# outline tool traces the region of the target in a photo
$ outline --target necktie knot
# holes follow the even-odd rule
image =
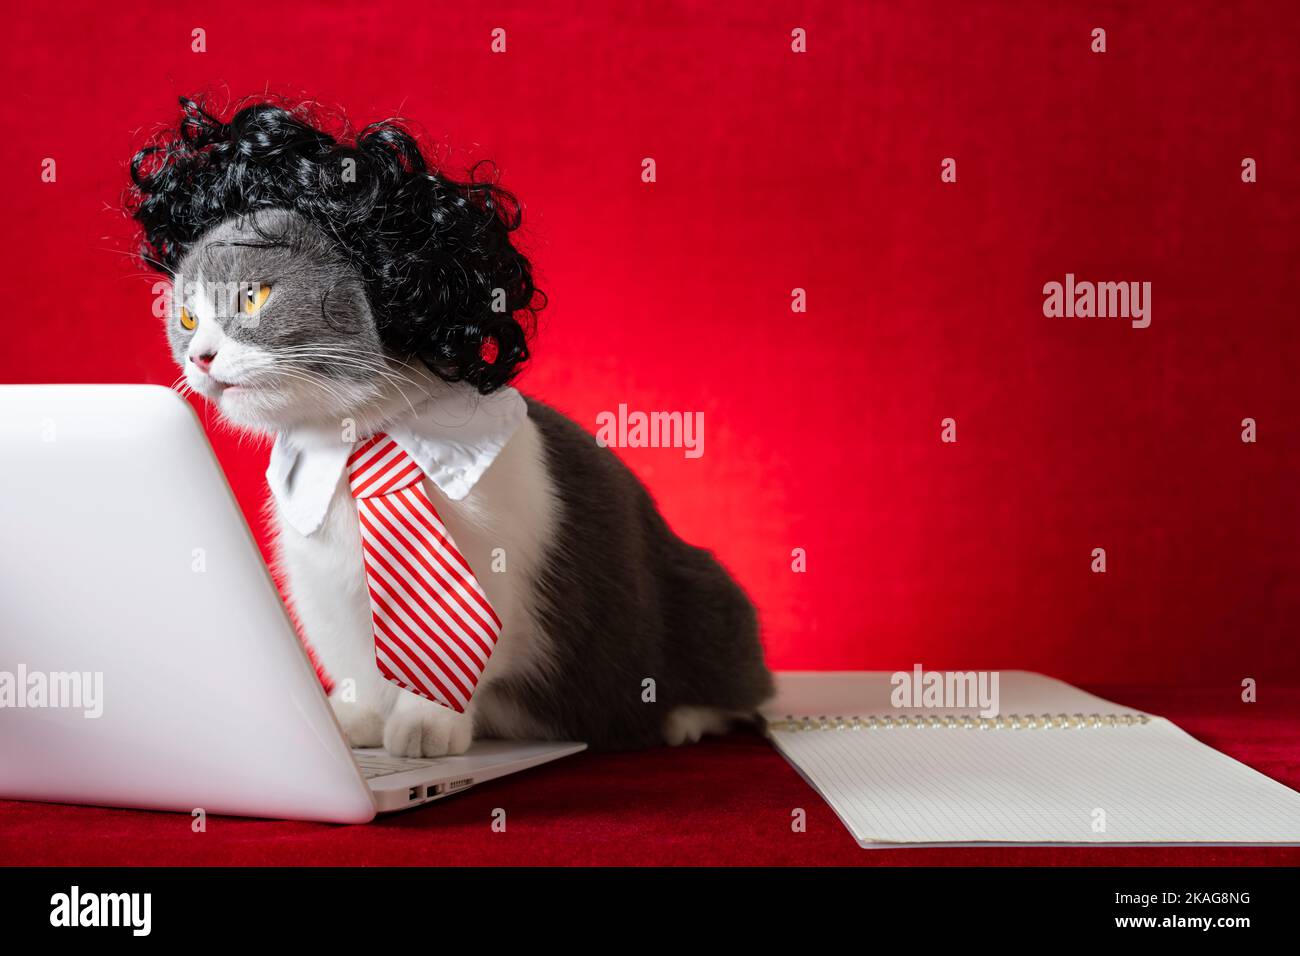
[[[358,444],[349,457],[347,467],[351,492],[354,498],[360,499],[397,492],[421,480],[424,475],[418,464],[388,435],[380,433]]]

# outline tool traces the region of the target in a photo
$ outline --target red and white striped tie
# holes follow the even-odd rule
[[[422,485],[423,472],[412,458],[391,438],[381,433],[359,444],[348,459],[349,483],[358,508],[364,561],[371,603],[376,663],[381,673],[396,685],[460,712],[465,709],[501,631],[501,623],[465,559],[457,549]]]

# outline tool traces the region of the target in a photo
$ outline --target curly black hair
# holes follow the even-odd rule
[[[403,356],[419,359],[446,382],[466,381],[484,395],[509,383],[528,357],[528,341],[546,296],[535,286],[530,261],[512,244],[511,235],[521,225],[521,206],[512,194],[496,184],[493,164],[480,161],[462,183],[430,168],[414,136],[395,120],[374,123],[353,136],[333,136],[318,125],[308,104],[288,108],[266,100],[243,105],[225,122],[192,97],[181,97],[181,123],[133,155],[126,209],[143,228],[142,261],[168,275],[205,232],[229,218],[272,208],[288,209],[311,221],[333,240],[363,280],[382,343]]]

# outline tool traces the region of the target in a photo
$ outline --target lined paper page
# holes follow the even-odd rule
[[[993,729],[917,727],[772,731],[777,747],[832,807],[862,844],[1031,843],[1300,843],[1300,794],[1208,747],[1165,720],[1157,718],[1144,725],[1033,729]],[[1071,712],[1067,706],[1039,706],[1038,712]]]

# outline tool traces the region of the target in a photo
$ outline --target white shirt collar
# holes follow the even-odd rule
[[[483,397],[468,389],[453,391],[435,400],[429,399],[391,421],[382,429],[414,459],[428,477],[450,500],[465,498],[525,418],[528,410],[522,396],[510,387]],[[340,429],[301,428],[276,435],[266,476],[283,518],[302,535],[311,535],[322,525],[354,444],[344,441]]]

